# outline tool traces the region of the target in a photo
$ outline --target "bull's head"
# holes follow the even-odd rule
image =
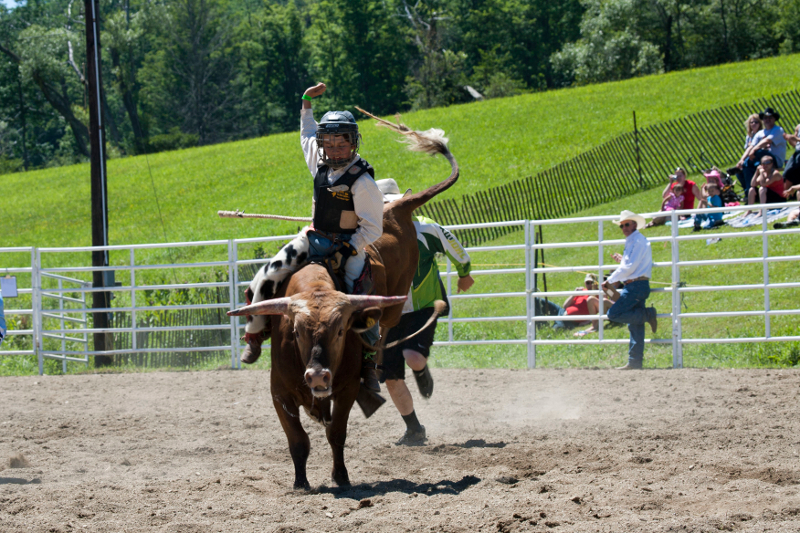
[[[406,296],[391,297],[346,295],[337,291],[302,292],[289,297],[266,300],[228,312],[228,316],[253,315],[285,315],[292,321],[294,341],[306,368],[304,378],[316,398],[327,398],[332,392],[333,377],[342,360],[347,330],[351,329],[358,333],[368,330],[380,320],[382,308],[402,303],[406,300]]]

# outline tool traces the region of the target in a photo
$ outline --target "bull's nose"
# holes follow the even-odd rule
[[[331,380],[331,374],[329,370],[325,369],[307,369],[304,375],[305,380],[308,386],[312,389],[327,389]]]

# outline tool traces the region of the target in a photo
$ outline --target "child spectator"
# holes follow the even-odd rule
[[[660,211],[664,212],[682,209],[684,203],[683,186],[676,183],[663,199]],[[655,217],[644,227],[647,228],[665,224],[669,217],[665,216]]]
[[[704,184],[701,191],[703,196],[708,196],[707,189],[710,184],[716,184],[721,192],[724,186],[721,173],[715,166],[709,171],[702,174],[706,179],[706,184]],[[702,206],[703,200],[701,200],[701,208]]]
[[[695,198],[702,198],[702,194],[696,183],[687,179],[686,171],[682,168],[678,167],[673,175],[670,176],[670,181],[661,196],[666,199],[675,186],[680,185],[683,192],[683,202],[682,209],[695,209]]]
[[[717,213],[699,213],[695,215],[694,227],[694,231],[698,231],[702,229],[709,229],[723,224],[722,219],[723,215],[722,211]],[[703,187],[707,192],[707,197],[701,201],[700,208],[706,208],[723,207],[722,199],[720,195],[721,189],[717,183],[709,182]]]

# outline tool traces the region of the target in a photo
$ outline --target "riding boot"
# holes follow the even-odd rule
[[[378,393],[380,392],[380,384],[377,375],[376,368],[376,364],[373,358],[374,352],[365,352],[362,359],[361,376],[363,386],[370,391]]]
[[[256,333],[245,333],[244,339],[247,344],[241,354],[240,361],[246,364],[254,364],[259,358],[262,351],[262,345],[265,340],[271,337],[271,322],[267,320],[267,325],[263,331]]]

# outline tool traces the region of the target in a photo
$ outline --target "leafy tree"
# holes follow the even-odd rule
[[[140,94],[145,99],[145,108],[153,115],[161,134],[178,125],[184,133],[198,134],[201,145],[228,139],[234,126],[235,94],[231,89],[235,74],[236,56],[232,40],[233,29],[221,3],[216,0],[177,0],[168,5],[163,31],[153,51],[147,54],[140,75],[144,86]]]
[[[414,56],[415,51],[402,19],[396,17],[389,4],[374,0],[321,0],[309,10],[312,22],[307,34],[307,41],[310,52],[310,74],[312,80],[330,82],[332,91],[326,92],[323,99],[330,107],[349,108],[358,105],[378,113],[389,113],[402,109],[402,102],[398,97],[403,89],[410,57]]]
[[[308,51],[304,42],[305,30],[302,23],[302,13],[292,1],[284,6],[265,3],[260,11],[253,13],[248,12],[236,32],[241,64],[236,82],[237,93],[241,94],[241,100],[237,107],[245,118],[242,125],[241,136],[251,136],[291,130],[297,128],[297,116],[298,102],[308,83]]]
[[[553,66],[566,80],[579,84],[625,79],[631,77],[659,72],[663,67],[660,54],[656,45],[638,36],[636,9],[639,0],[587,0],[583,5],[587,8],[580,26],[581,38],[574,43],[568,43],[552,57]]]

